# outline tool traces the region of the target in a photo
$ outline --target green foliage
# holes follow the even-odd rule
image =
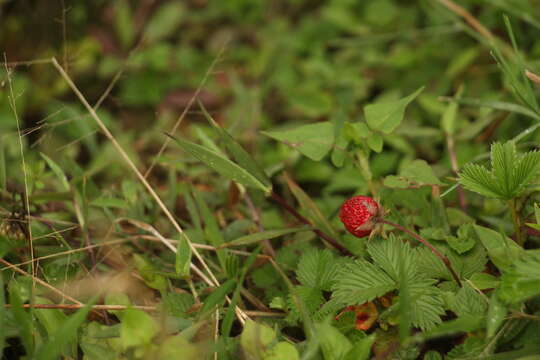
[[[362,304],[400,288],[400,282],[406,284],[408,291],[408,301],[397,305],[406,307],[412,324],[423,329],[428,329],[441,322],[440,316],[444,314],[442,298],[440,290],[434,286],[435,282],[427,273],[421,272],[415,261],[415,251],[407,244],[394,237],[387,240],[369,243],[367,250],[374,263],[363,260],[358,260],[343,267],[340,272],[333,293],[332,301],[343,306]]]
[[[460,183],[466,188],[485,196],[499,198],[508,200],[520,196],[529,184],[538,173],[540,169],[540,152],[534,151],[521,155],[517,154],[514,142],[509,141],[503,144],[496,142],[491,147],[491,163],[492,167],[491,172],[483,166],[475,164],[466,164],[460,174]]]
[[[1,39],[6,64],[0,68],[0,324],[1,358],[166,359],[290,359],[351,360],[376,358],[403,359],[517,359],[537,356],[540,306],[540,261],[538,235],[540,220],[539,162],[540,114],[537,97],[540,8],[535,1],[459,1],[460,12],[449,2],[402,2],[395,0],[297,0],[159,1],[62,1],[36,7],[25,1],[3,2]],[[456,284],[444,262],[427,247],[388,225],[377,226],[371,237],[359,239],[345,232],[338,218],[342,201],[356,194],[371,196],[381,204],[381,217],[423,236],[449,261],[462,285]],[[85,108],[93,107],[108,131],[102,132]],[[176,136],[178,146],[168,146],[164,132]],[[66,73],[59,73],[49,60],[53,55]],[[96,293],[99,310],[89,308]],[[122,147],[133,164],[116,152]],[[513,18],[501,18],[501,9]]]

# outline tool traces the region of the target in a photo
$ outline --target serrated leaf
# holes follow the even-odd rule
[[[370,128],[388,134],[392,132],[402,121],[407,105],[412,101],[423,91],[424,87],[423,86],[410,95],[396,101],[386,101],[368,105],[364,109],[366,120]]]
[[[332,252],[327,249],[324,250],[314,249],[302,255],[298,264],[298,268],[296,272],[298,279],[303,285],[319,289],[328,291],[336,280],[339,269],[339,263],[332,253]]]
[[[295,286],[289,295],[287,302],[289,313],[286,319],[290,324],[296,324],[301,318],[301,310],[296,302],[300,300],[305,310],[310,315],[317,311],[323,303],[325,299],[323,296],[322,290],[307,286],[299,285],[301,286]]]
[[[427,330],[431,329],[442,322],[441,316],[445,315],[444,304],[440,290],[434,286],[434,282],[427,281],[424,283],[413,283],[410,287],[410,297],[411,301],[409,310],[410,310],[409,318],[410,317],[411,324],[423,330]]]
[[[487,197],[499,198],[503,196],[500,190],[497,186],[497,183],[492,174],[483,166],[469,163],[465,165],[459,174],[460,184],[468,190],[475,192]]]
[[[491,162],[493,175],[500,187],[502,194],[507,198],[512,197],[508,195],[513,194],[513,171],[514,165],[517,161],[517,157],[514,142],[507,142],[503,144],[497,142],[491,145]]]
[[[312,160],[319,161],[330,151],[334,143],[334,125],[330,122],[322,122],[318,123],[300,126],[296,128],[282,131],[266,131],[260,132],[263,134],[281,142],[297,150]]]
[[[250,187],[261,190],[266,193],[270,193],[271,189],[251,174],[245,169],[230,160],[211,150],[202,146],[182,139],[173,137],[171,136],[182,149],[210,167],[223,176],[247,187]]]
[[[242,167],[259,180],[261,183],[270,188],[272,187],[271,181],[252,156],[221,126],[214,121],[200,101],[199,103],[204,115],[213,128],[216,130],[223,141],[227,149],[237,164]]]
[[[361,304],[383,295],[392,290],[397,289],[397,283],[379,267],[364,260],[358,260],[351,264],[346,264],[341,270],[334,288],[333,297],[335,301],[350,305],[355,304]]]
[[[451,248],[457,252],[457,253],[462,254],[468,251],[474,247],[476,243],[476,235],[472,224],[465,224],[460,226],[457,233],[457,237],[451,236],[447,237],[447,241]]]
[[[480,317],[485,316],[487,309],[488,305],[486,299],[475,290],[467,283],[464,283],[462,288],[460,288],[456,295],[453,294],[449,302],[449,306],[451,310],[459,316],[476,316]]]
[[[352,349],[348,352],[344,358],[344,360],[365,360],[369,359],[371,353],[371,349],[376,339],[376,334],[372,334],[368,336],[356,341],[353,345]]]
[[[400,272],[405,271],[406,278],[403,278],[407,281],[412,280],[416,274],[416,269],[414,253],[409,244],[400,240],[394,236],[391,235],[388,239],[380,241],[374,241],[369,242],[367,249],[375,264],[379,266],[396,282],[400,282]]]

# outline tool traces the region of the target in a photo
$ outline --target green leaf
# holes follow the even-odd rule
[[[204,222],[204,234],[207,241],[213,246],[217,248],[224,244],[224,238],[216,218],[204,200],[199,192],[195,189],[193,189],[193,194],[198,207],[202,218]],[[222,269],[225,269],[226,264],[228,255],[225,251],[221,250],[217,250],[217,256]]]
[[[23,303],[20,292],[20,285],[15,281],[11,281],[9,284],[9,297],[11,306],[11,310],[16,321],[18,327],[20,339],[25,350],[27,354],[34,354],[34,339],[32,335],[33,325],[29,314],[22,307]]]
[[[322,159],[331,149],[334,143],[334,125],[330,122],[322,122],[318,123],[305,125],[292,129],[280,131],[265,131],[261,133],[265,135],[282,142],[287,145],[299,151],[304,155],[313,160],[318,161]]]
[[[465,165],[459,174],[460,182],[466,189],[480,194],[487,197],[499,198],[503,196],[497,185],[497,181],[489,171],[483,166],[469,163]]]
[[[300,360],[300,356],[297,349],[293,344],[283,341],[278,343],[268,351],[265,354],[263,360],[281,360],[285,359],[290,360]]]
[[[346,336],[341,333],[338,329],[326,323],[320,323],[315,325],[315,328],[323,355],[325,360],[340,360],[344,358],[348,352],[352,349],[352,345]]]
[[[500,282],[498,278],[492,275],[485,273],[476,273],[471,276],[470,281],[473,285],[474,287],[480,289],[478,290],[483,290],[495,288],[499,285]]]
[[[397,188],[403,188],[419,186],[444,185],[435,175],[431,167],[423,160],[414,160],[405,166],[401,171],[399,176],[387,176],[384,181],[385,186]]]
[[[334,229],[328,220],[328,217],[324,215],[314,201],[304,192],[302,188],[297,184],[285,173],[285,179],[291,191],[297,200],[300,204],[301,208],[306,212],[307,218],[313,222],[315,226],[330,235],[335,237],[337,235]]]
[[[229,336],[234,320],[236,313],[236,305],[239,300],[244,281],[249,269],[251,268],[258,256],[261,250],[261,245],[253,251],[244,263],[242,270],[229,306],[221,324],[221,333],[225,336]]]
[[[69,317],[61,326],[54,335],[49,337],[48,341],[39,349],[35,357],[38,360],[52,360],[60,358],[67,344],[77,338],[78,330],[83,322],[85,321],[88,314],[91,309],[92,302],[80,309],[74,314]]]
[[[388,292],[397,288],[397,283],[385,272],[375,265],[363,260],[357,260],[353,263],[347,264],[341,269],[334,288],[333,297],[337,302],[348,305],[358,304],[362,304],[375,298],[382,296]]]
[[[504,321],[508,311],[507,307],[499,301],[497,294],[494,291],[491,296],[487,316],[486,334],[487,338],[492,338],[496,333]]]
[[[259,180],[261,183],[270,188],[272,187],[271,181],[252,156],[222,127],[217,124],[207,111],[201,102],[199,103],[204,115],[213,128],[216,130],[223,141],[227,149],[238,165],[242,167]]]
[[[248,319],[245,324],[240,339],[240,343],[244,352],[249,359],[264,359],[264,354],[267,349],[276,339],[276,334],[271,328],[265,325],[257,323],[250,319]]]
[[[216,171],[223,176],[239,183],[247,187],[252,187],[261,190],[266,193],[270,192],[272,189],[264,184],[245,169],[219,154],[202,146],[179,138],[175,138],[171,136],[183,150],[187,152]]]
[[[473,164],[466,164],[460,174],[460,181],[463,186],[468,189],[479,193],[484,196],[500,198],[508,200],[519,196],[534,177],[537,176],[540,170],[540,152],[533,151],[520,156],[517,155],[514,142],[509,141],[503,144],[499,143],[494,143],[491,148],[491,157],[492,171],[488,171],[485,167]]]
[[[452,294],[448,302],[450,309],[460,317],[465,316],[476,316],[481,317],[485,316],[487,309],[487,302],[485,298],[474,289],[467,283],[464,283],[462,288],[460,288],[457,294]]]
[[[382,152],[383,144],[383,140],[382,136],[378,133],[374,132],[372,132],[371,136],[367,138],[367,143],[370,148],[374,151],[378,153]]]
[[[200,314],[203,315],[214,308],[216,306],[222,303],[227,295],[236,287],[236,279],[230,279],[222,284],[215,290],[206,298],[202,307],[201,306]]]
[[[355,343],[351,349],[344,358],[344,360],[366,360],[370,358],[371,349],[376,339],[376,335],[374,334],[369,335],[369,336],[362,338]]]
[[[173,33],[174,30],[178,27],[185,16],[185,7],[182,3],[174,2],[167,2],[158,8],[144,28],[145,30],[144,39],[149,42],[154,42]]]
[[[373,240],[368,245],[367,250],[374,262],[376,264],[382,268],[396,283],[400,281],[400,273],[405,270],[405,280],[408,281],[413,279],[416,274],[416,267],[414,253],[408,242],[404,242],[392,235],[388,239],[380,241]]]
[[[434,281],[428,280],[424,280],[423,282],[409,283],[410,293],[410,297],[409,316],[411,324],[423,330],[427,330],[431,329],[442,322],[441,316],[445,315],[444,303],[441,292],[438,288],[434,286]]]
[[[451,236],[447,237],[447,241],[451,248],[457,252],[457,253],[462,254],[468,251],[474,247],[476,243],[476,234],[474,228],[472,224],[465,224],[460,226],[457,233],[457,237]]]
[[[474,228],[481,242],[487,251],[492,262],[496,265],[498,269],[503,271],[512,265],[512,264],[524,250],[512,240],[491,229],[478,225],[474,225]]]
[[[371,129],[383,132],[383,133],[388,134],[395,130],[395,129],[402,121],[407,105],[417,97],[422,92],[424,88],[422,87],[410,95],[396,101],[386,101],[368,105],[364,109],[366,120]]]
[[[138,346],[142,346],[150,344],[153,337],[157,335],[159,329],[155,320],[149,315],[143,311],[137,309],[129,308],[123,311],[123,313],[120,331],[120,340],[123,347],[125,349]]]
[[[40,156],[46,161],[48,165],[57,177],[61,182],[65,191],[69,191],[70,187],[69,183],[65,174],[59,165],[47,156],[44,154],[40,152]]]
[[[296,272],[298,279],[303,285],[327,291],[329,290],[335,282],[339,268],[339,262],[328,249],[323,250],[317,249],[313,249],[302,255],[298,264],[298,268]]]
[[[180,232],[180,238],[177,245],[177,250],[175,262],[175,267],[176,273],[180,276],[189,276],[191,262],[192,254],[191,248],[189,244],[189,240],[187,239],[185,234]]]
[[[518,104],[506,102],[496,101],[484,101],[479,99],[467,98],[445,98],[445,100],[451,101],[466,105],[480,107],[485,107],[508,112],[524,115],[534,119],[540,122],[540,116],[526,107]]]
[[[507,142],[503,144],[497,142],[491,145],[491,157],[492,173],[502,191],[501,191],[507,198],[511,194],[514,187],[512,186],[513,178],[513,168],[517,160],[517,156],[515,146],[513,142]]]
[[[515,304],[525,300],[533,296],[540,294],[540,250],[528,250],[522,252],[517,259],[512,262],[505,270],[501,278],[501,282],[498,294],[501,299],[507,303]]]
[[[248,245],[260,242],[264,240],[274,239],[275,238],[294,233],[304,231],[313,230],[313,228],[304,226],[304,227],[291,228],[287,229],[280,229],[270,230],[259,232],[241,237],[231,241],[223,244],[218,247],[220,248],[231,247],[244,245]]]
[[[445,133],[450,135],[454,135],[456,127],[456,123],[458,107],[458,101],[454,101],[448,104],[446,109],[442,117],[441,122],[441,127]],[[455,95],[455,98],[460,98],[464,88],[463,86],[460,86],[458,90]]]

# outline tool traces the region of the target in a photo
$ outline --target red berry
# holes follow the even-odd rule
[[[341,207],[339,215],[342,222],[351,234],[357,237],[364,237],[369,235],[375,226],[374,218],[379,214],[379,204],[370,197],[362,196],[356,196],[345,201]]]

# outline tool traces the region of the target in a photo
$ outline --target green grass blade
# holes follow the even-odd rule
[[[219,154],[209,149],[197,144],[178,138],[168,135],[185,151],[216,171],[223,176],[247,187],[255,188],[267,193],[271,192],[271,187],[263,183],[242,167]]]
[[[222,127],[214,121],[214,120],[200,101],[199,100],[199,105],[204,115],[213,128],[214,128],[223,141],[226,148],[237,163],[255,177],[263,184],[268,187],[272,187],[271,181],[252,156]]]
[[[204,316],[207,312],[211,310],[217,305],[221,304],[224,300],[227,295],[235,288],[237,283],[235,279],[230,279],[224,283],[220,286],[214,291],[206,298],[202,307],[200,311],[201,316]]]
[[[6,314],[5,305],[5,296],[4,287],[3,276],[0,272],[0,354],[4,353],[3,352],[5,341],[5,312]]]

